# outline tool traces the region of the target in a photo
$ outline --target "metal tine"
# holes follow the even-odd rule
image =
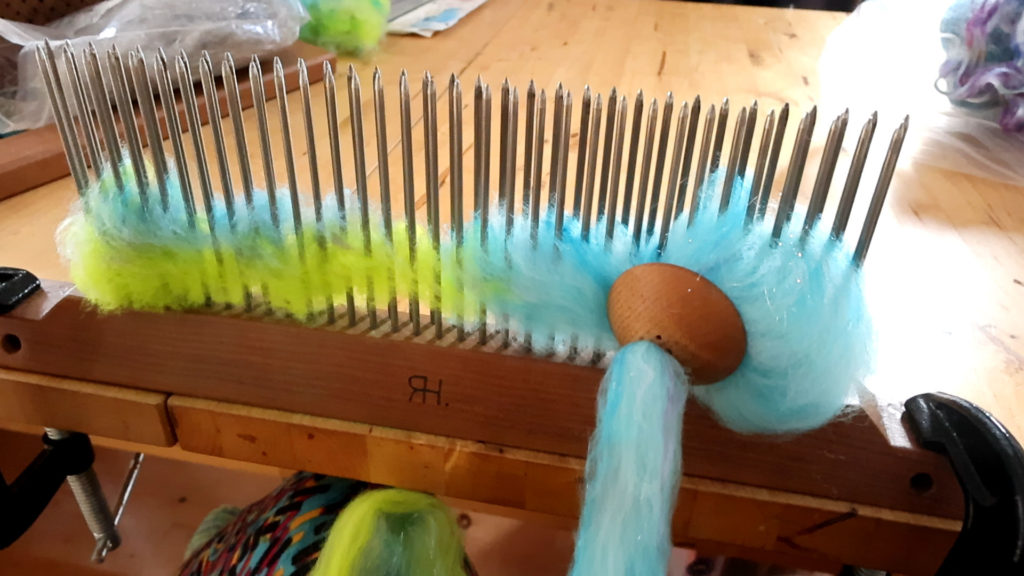
[[[362,238],[364,251],[367,256],[372,255],[372,243],[369,212],[363,126],[361,108],[361,85],[354,66],[349,64],[347,80],[351,123],[357,194],[359,203]],[[367,277],[366,307],[370,328],[375,330],[378,326],[378,322],[372,278]]]
[[[616,88],[613,87],[609,94],[607,116],[605,128],[605,138],[601,164],[602,168],[598,192],[597,215],[598,224],[606,214],[610,183],[611,159],[615,135],[615,124],[617,117],[618,96]]]
[[[522,213],[524,217],[529,215],[533,187],[537,185],[533,180],[534,148],[534,135],[536,119],[536,89],[535,84],[532,79],[527,87],[526,98],[524,144],[524,169],[522,207]]]
[[[668,144],[672,122],[672,114],[674,106],[674,96],[670,91],[666,97],[662,114],[661,128],[650,195],[650,200],[647,223],[646,236],[649,240],[653,236],[661,200],[662,182],[666,160],[668,155]],[[671,204],[671,183],[666,194],[666,202]]]
[[[490,153],[490,89],[478,75],[475,88],[474,101],[475,166],[474,171],[476,180],[475,201],[475,212],[479,215],[480,235],[481,246],[486,249],[489,217],[489,192],[490,180],[489,175]],[[481,304],[478,311],[479,324],[478,339],[479,345],[487,344],[487,313],[485,304]]]
[[[498,196],[499,205],[503,211],[507,210],[508,194],[508,146],[510,94],[511,90],[507,77],[502,83],[500,89],[499,130],[499,173]]]
[[[689,211],[688,222],[692,224],[700,207],[701,196],[707,170],[714,129],[716,114],[715,106],[712,104],[707,111],[705,121],[705,125],[697,167],[690,205]]]
[[[815,124],[817,112],[817,108],[815,107],[803,117],[798,130],[788,169],[773,228],[772,239],[778,241],[785,226],[789,222],[797,199]]]
[[[639,246],[644,230],[644,221],[651,165],[654,148],[658,117],[658,99],[652,99],[648,109],[647,125],[640,175],[632,233],[634,246]]]
[[[37,60],[41,68],[45,86],[54,111],[56,125],[66,152],[69,158],[69,167],[74,178],[80,197],[84,197],[85,192],[89,186],[89,179],[82,155],[82,151],[67,104],[65,97],[63,84],[56,64],[54,52],[49,42],[45,42],[43,46],[38,48],[36,54]]]
[[[121,169],[123,160],[121,148],[121,143],[116,130],[107,91],[107,83],[102,71],[102,67],[95,45],[91,43],[85,52],[86,66],[90,79],[89,86],[91,93],[93,108],[97,116],[105,142],[110,171],[118,189],[124,190],[124,185]],[[59,74],[55,77],[59,82]]]
[[[212,60],[208,52],[203,51],[200,61],[200,70],[201,82],[210,126],[211,126],[220,177],[221,189],[229,225],[233,230],[236,224],[234,196],[223,131],[221,124],[221,112],[218,93],[214,78]]]
[[[307,155],[310,178],[310,183],[314,206],[314,216],[316,224],[316,235],[322,263],[326,264],[327,256],[327,243],[323,226],[324,222],[323,203],[320,181],[319,168],[311,101],[311,91],[306,62],[301,57],[298,61],[298,78],[301,98],[304,129],[306,137]],[[325,300],[325,310],[328,324],[333,324],[335,320],[334,303],[330,285],[323,296]]]
[[[421,324],[420,307],[418,294],[419,288],[417,280],[418,276],[415,271],[417,266],[417,250],[416,203],[415,180],[412,133],[411,101],[407,70],[403,69],[400,74],[399,85],[399,101],[401,124],[401,133],[403,172],[404,204],[406,228],[409,245],[409,253],[413,282],[417,283],[409,295],[409,314],[412,326],[413,334],[418,336],[421,332]],[[453,216],[453,222],[462,220]]]
[[[375,125],[377,140],[378,163],[377,168],[380,185],[380,198],[383,221],[386,236],[389,242],[393,241],[393,229],[388,158],[388,146],[386,120],[386,102],[381,73],[379,67],[375,67],[373,75],[373,94],[375,118]],[[397,313],[394,320],[397,321]],[[397,324],[393,327],[397,330]]]
[[[436,86],[432,75],[428,72],[424,75],[422,92],[423,98],[425,155],[428,227],[431,235],[432,247],[439,263],[440,259],[440,203],[438,161]],[[431,310],[431,321],[434,327],[435,337],[439,339],[443,336],[443,325],[441,291],[442,281],[440,264],[434,270]]]
[[[745,179],[752,144],[758,115],[758,101],[754,100],[747,112],[746,128],[741,149],[736,174],[741,179]]]
[[[373,75],[373,94],[377,148],[377,169],[380,187],[380,207],[386,240],[392,245],[394,240],[390,184],[388,144],[386,121],[385,94],[381,74],[379,67],[375,67]],[[388,314],[391,331],[396,333],[400,327],[398,311],[396,281],[392,272],[388,287]]]
[[[191,133],[199,168],[201,192],[210,230],[211,242],[217,264],[223,263],[212,215],[211,193],[195,98],[191,74],[186,56],[182,50],[176,61],[176,70],[187,122]],[[183,131],[179,120],[172,87],[170,72],[167,67],[166,54],[161,50],[158,56],[158,71],[162,70],[164,82],[161,86],[161,98],[168,123],[168,129],[174,146],[176,162],[179,168],[180,184],[189,226],[196,229],[196,212],[182,136]],[[212,304],[208,287],[204,284],[203,288],[207,306]],[[167,109],[167,101],[172,103],[173,111]]]
[[[678,213],[678,209],[675,205],[676,201],[682,203],[685,198],[677,196],[676,191],[678,186],[684,186],[680,179],[680,172],[684,151],[686,145],[687,125],[689,117],[689,103],[684,102],[678,114],[672,157],[666,189],[666,193],[659,238],[658,249],[659,253],[663,251],[667,243],[669,233],[673,224],[674,215]],[[671,119],[666,113],[664,123]]]
[[[324,68],[323,81],[328,122],[328,132],[335,199],[338,211],[338,215],[342,229],[346,229],[347,217],[347,209],[345,199],[345,190],[341,159],[341,142],[339,128],[336,80],[334,71],[329,61],[324,61]],[[357,318],[353,289],[350,282],[345,288],[346,294],[346,319],[349,327],[355,326]]]
[[[595,181],[596,177],[597,155],[600,142],[602,113],[603,104],[601,94],[597,94],[594,98],[592,104],[591,126],[589,132],[590,143],[588,145],[588,153],[586,161],[587,166],[585,179],[584,194],[581,218],[581,236],[584,241],[589,240],[591,224],[591,217],[593,210]]]
[[[573,107],[573,99],[571,91],[566,90],[564,100],[564,110],[562,136],[560,144],[559,161],[557,176],[557,197],[555,217],[555,235],[557,242],[563,238],[568,188],[567,174],[568,168],[568,159],[572,129]],[[575,358],[578,353],[578,334],[573,331],[570,335],[569,358]]]
[[[759,205],[759,192],[762,187],[762,181],[772,141],[775,121],[775,111],[771,110],[765,120],[761,142],[755,166],[755,170],[751,182],[745,221],[748,224],[752,223],[758,211]]]
[[[559,158],[561,150],[562,132],[564,128],[564,113],[565,91],[560,82],[556,88],[553,99],[552,132],[552,138],[549,177],[548,212],[554,210],[556,204],[558,193]]]
[[[75,106],[74,112],[78,117],[83,132],[88,159],[97,180],[100,179],[103,161],[93,116],[86,93],[83,75],[80,71],[78,61],[73,52],[69,41],[65,41],[61,47],[65,66],[72,84],[71,89],[72,100]],[[50,50],[50,57],[56,65],[56,58],[51,46],[40,50]],[[68,126],[73,129],[74,125],[69,109]],[[83,162],[82,167],[84,171],[86,166]],[[149,89],[148,80],[145,87]],[[60,90],[64,88],[60,82]],[[78,159],[85,161],[84,157]],[[47,71],[51,72],[47,66]]]
[[[558,144],[559,148],[559,161],[556,174],[551,175],[556,179],[555,236],[559,241],[563,236],[567,186],[567,174],[569,143],[572,120],[572,92],[566,91],[564,97],[561,140]]]
[[[531,246],[537,247],[540,211],[541,179],[542,175],[544,155],[544,136],[546,116],[546,91],[542,88],[536,100],[536,123],[532,134],[527,134],[525,139],[534,141],[533,147],[534,157],[532,163],[532,176],[533,186],[528,192],[530,196],[529,211],[531,242]],[[527,349],[532,348],[532,333],[528,331],[524,334],[523,343]]]
[[[226,52],[221,63],[222,80],[229,114],[232,123],[243,196],[249,220],[254,218],[255,211],[254,202],[254,186],[242,113],[241,100],[235,63],[231,54]],[[234,202],[228,166],[225,162],[221,169],[224,186],[223,192],[229,212],[229,218],[234,218],[233,211]],[[212,105],[219,114],[209,116],[218,120],[211,120],[211,124],[215,125],[215,135],[220,132],[219,104],[215,86],[211,77],[210,84],[213,89],[212,95],[207,92],[207,105]],[[245,283],[244,294],[245,309],[250,313],[255,309],[251,286]],[[265,300],[268,295],[268,290],[264,284],[261,295]],[[218,148],[218,154],[223,152],[226,158],[226,152]]]
[[[709,178],[718,171],[721,164],[721,159],[727,127],[727,123],[730,111],[730,103],[728,98],[724,98],[719,112],[717,128],[716,128],[713,148],[711,153],[709,169],[706,178]]]
[[[896,168],[897,161],[909,126],[909,116],[907,116],[893,134],[883,164],[868,210],[854,254],[854,261],[858,266],[862,265],[865,259],[880,216],[883,205]]]
[[[691,171],[693,155],[696,145],[701,108],[701,99],[697,94],[688,113],[686,143],[683,155],[683,160],[678,182],[678,187],[675,193],[675,220],[679,219],[685,208],[685,202],[691,177]]]
[[[481,237],[483,242],[486,243],[488,229],[490,202],[489,198],[490,186],[491,133],[492,119],[491,115],[492,107],[491,91],[489,85],[484,84],[483,89],[484,118],[483,131],[483,171],[482,180],[483,186],[482,221],[484,225]],[[487,315],[485,306],[480,307],[480,318],[481,328],[479,334],[479,344],[485,344],[487,335]]]
[[[201,195],[216,259],[220,264],[221,258],[215,218],[212,185],[210,178],[206,156],[206,152],[193,84],[193,78],[187,55],[182,50],[176,58],[176,69],[179,89],[185,109],[185,115],[194,150]]]
[[[185,110],[186,120],[194,150],[201,195],[215,261],[223,274],[223,258],[217,230],[212,186],[209,173],[193,81],[187,54],[182,49],[176,59],[176,69],[179,90]],[[208,288],[204,287],[207,305],[213,305]],[[189,193],[189,199],[192,203],[191,214],[195,212],[193,195]],[[185,154],[179,154],[180,162],[184,164]],[[193,215],[191,224],[195,226]],[[219,281],[224,281],[222,276]]]
[[[142,146],[124,63],[119,50],[115,47],[107,51],[107,58],[108,70],[114,90],[115,101],[123,129],[125,142],[127,146],[138,195],[143,210],[148,212],[149,202],[148,194],[149,184]]]
[[[860,182],[877,123],[877,112],[874,112],[862,128],[851,163],[842,194],[839,203],[831,232],[831,236],[835,239],[841,239],[845,232],[855,198]]]
[[[581,111],[580,130],[578,148],[572,212],[574,218],[578,220],[581,214],[586,173],[587,148],[589,144],[590,120],[592,105],[592,97],[590,87],[586,84],[581,101]]]
[[[636,169],[643,112],[643,91],[639,90],[635,98],[631,133],[629,154],[626,166],[626,179],[623,194],[621,220],[622,226],[629,226],[629,218],[631,214],[633,187],[636,174]]]
[[[296,238],[296,244],[304,281],[308,281],[308,275],[305,246],[305,238],[294,157],[294,153],[286,82],[282,63],[279,57],[275,57],[273,61],[273,76],[280,119],[280,123],[288,189],[292,215],[293,227]],[[312,303],[310,299],[311,295],[307,291],[306,296],[307,315],[312,315],[313,311]]]
[[[618,204],[621,165],[626,125],[627,101],[626,96],[621,96],[618,108],[618,116],[615,128],[615,141],[612,156],[612,163],[606,217],[606,244],[614,240],[614,234],[616,226],[616,212]]]
[[[543,167],[544,145],[544,133],[546,110],[546,92],[542,89],[539,95],[537,103],[537,114],[536,127],[533,136],[535,140],[534,148],[535,154],[533,165],[533,176],[534,186],[531,192],[532,196],[530,207],[531,239],[536,244],[538,234],[540,207],[541,179]]]
[[[174,162],[178,176],[178,183],[186,214],[187,222],[190,228],[195,228],[195,207],[192,192],[188,161],[184,151],[181,125],[169,69],[165,52],[161,48],[158,52],[156,60],[156,71],[158,78],[158,89],[162,108],[167,125],[167,130],[174,154]]]
[[[451,221],[455,237],[455,252],[457,265],[461,271],[464,231],[464,212],[462,150],[462,94],[461,83],[453,73],[449,82],[449,131],[450,149],[449,154],[450,174],[449,178]],[[456,335],[459,342],[465,340],[465,333],[463,303],[459,302],[456,308]],[[411,163],[406,181],[411,180],[413,176]],[[402,98],[408,99],[408,89],[407,84]],[[414,197],[406,196],[412,199],[412,210],[415,210]],[[456,293],[461,294],[461,287],[457,286]],[[403,123],[407,122],[407,118],[403,116]],[[403,128],[403,143],[405,138],[404,126]],[[455,282],[460,281],[456,275]],[[407,220],[413,216],[407,215]],[[407,214],[409,209],[407,202]],[[411,157],[411,147],[409,151]]]
[[[789,103],[784,104],[778,117],[773,139],[770,155],[767,162],[765,175],[758,199],[757,218],[764,219],[767,210],[767,206],[770,199],[783,143],[788,122],[789,114]]]
[[[849,111],[845,110],[843,114],[836,118],[831,125],[826,141],[823,154],[815,180],[811,197],[808,203],[802,234],[806,235],[819,218],[824,208],[845,133],[849,117]]]
[[[268,198],[270,217],[273,226],[276,232],[280,233],[280,226],[277,202],[277,188],[275,171],[271,149],[262,71],[258,58],[254,54],[249,67],[250,82],[257,119],[264,173],[265,189]]]
[[[477,154],[476,163],[476,209],[480,216],[481,230],[481,240],[486,242],[489,226],[490,188],[490,119],[491,113],[490,88],[478,77],[475,97],[477,106],[476,117],[478,133],[475,142],[475,147]]]
[[[168,210],[169,204],[167,182],[168,171],[163,146],[163,142],[156,113],[156,104],[151,84],[147,62],[141,47],[129,53],[129,62],[136,89],[136,100],[143,117],[146,135],[148,141],[154,176],[159,193],[161,206],[164,211]],[[76,62],[69,50],[66,54],[66,60]],[[93,133],[91,139],[96,138]],[[79,82],[79,91],[81,86]]]
[[[505,220],[505,234],[506,242],[505,246],[506,258],[510,257],[508,241],[511,235],[514,222],[515,204],[514,198],[515,184],[515,146],[517,121],[516,114],[513,110],[513,104],[517,106],[518,92],[510,89],[507,77],[503,82],[501,88],[501,98],[499,147],[500,151],[499,166],[499,201]],[[508,347],[510,342],[509,316],[505,313],[502,318],[502,347]]]
[[[221,68],[229,114],[232,122],[237,157],[244,201],[251,217],[254,209],[254,188],[252,172],[249,159],[248,147],[241,107],[241,98],[235,70],[235,63],[230,53],[225,53]]]
[[[510,111],[510,124],[508,153],[509,177],[508,189],[506,197],[506,209],[505,211],[506,223],[505,229],[507,238],[511,236],[514,225],[515,205],[516,161],[517,143],[518,137],[517,133],[519,109],[519,92],[517,87],[514,87],[511,94]]]
[[[745,107],[740,110],[734,129],[734,135],[730,150],[730,156],[726,169],[726,173],[722,187],[722,192],[719,209],[719,214],[724,213],[728,208],[730,202],[735,179],[737,174],[737,170],[743,139],[746,133],[747,111]]]

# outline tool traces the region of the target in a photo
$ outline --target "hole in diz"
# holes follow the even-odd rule
[[[922,495],[928,494],[934,487],[934,482],[933,478],[930,474],[921,472],[913,475],[910,479],[910,488],[916,493]]]
[[[19,337],[13,334],[4,334],[0,339],[0,347],[6,354],[14,354],[18,352],[22,349],[22,343]]]

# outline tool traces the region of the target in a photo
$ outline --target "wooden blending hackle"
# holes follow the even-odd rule
[[[350,66],[339,92],[333,68],[325,66],[323,87],[311,86],[300,63],[299,93],[288,99],[281,65],[271,67],[279,105],[269,113],[262,82],[251,82],[256,130],[242,117],[234,61],[221,62],[224,96],[218,98],[214,59],[205,53],[194,76],[188,55],[78,54],[46,45],[37,52],[77,188],[85,198],[111,165],[125,164],[139,181],[115,184],[138,192],[153,212],[167,205],[166,178],[177,177],[187,214],[198,219],[218,200],[240,218],[271,189],[282,189],[292,203],[310,195],[317,210],[309,221],[299,217],[275,219],[277,233],[297,234],[333,215],[367,222],[371,204],[380,210],[389,242],[403,226],[413,248],[438,250],[449,230],[458,251],[467,239],[510,230],[520,218],[536,231],[549,213],[558,239],[575,229],[585,241],[662,244],[675,226],[688,226],[703,187],[720,185],[723,211],[738,181],[752,190],[745,214],[750,223],[768,222],[779,235],[793,217],[810,155],[817,110],[803,114],[795,135],[788,131],[790,105],[766,112],[756,101],[732,117],[729,99],[719,106],[636,95],[632,104],[617,88],[600,95],[586,86],[579,96],[560,84],[552,95],[532,83],[522,92],[505,81],[493,103],[489,85],[479,78],[465,105],[460,81],[454,75],[441,87],[426,73],[417,103],[409,75],[402,71],[392,96],[379,70],[374,73],[372,98],[364,102],[359,78]],[[566,349],[543,345],[547,335],[512,325],[485,306],[448,317],[442,297],[421,301],[389,279],[384,302],[347,288],[311,299],[312,326],[261,309],[261,285],[245,286],[250,305],[229,310],[212,300],[208,309],[169,314],[133,310],[100,314],[70,285],[46,282],[44,295],[0,318],[0,334],[18,335],[19,352],[0,355],[3,367],[307,414],[577,457],[585,455],[588,435],[593,428],[596,389],[611,349],[587,349],[570,335]],[[956,485],[934,455],[885,444],[871,424],[843,421],[782,444],[723,430],[707,413],[687,408],[687,474],[928,514],[957,515]],[[608,294],[608,319],[619,342],[653,339],[671,352],[699,383],[711,384],[729,375],[745,357],[746,333],[736,308],[715,284],[683,268],[651,264],[634,268],[619,278]],[[871,115],[857,134],[842,183],[834,186],[850,117],[844,113],[830,124],[806,205],[805,230],[825,217],[826,206],[835,206],[829,232],[838,241],[847,234],[878,119]],[[904,121],[892,136],[867,205],[853,256],[857,264],[865,259],[908,126]],[[854,452],[877,473],[867,484],[833,461],[807,454]],[[329,190],[349,189],[358,200],[358,213],[323,208]],[[908,490],[906,479],[923,470],[937,479],[934,491],[921,495]],[[767,450],[791,467],[787,474],[767,474],[761,457]],[[195,94],[203,94],[209,117],[231,120],[201,129]],[[395,133],[402,169],[388,165]],[[372,253],[380,239],[363,237],[362,248]],[[254,59],[248,72],[260,80],[263,66]],[[420,208],[425,208],[425,228],[415,226]],[[868,438],[862,442],[837,443],[842,436]],[[842,190],[836,202],[827,201],[832,188]]]
[[[746,333],[739,312],[726,295],[710,281],[685,268],[665,263],[650,263],[636,266],[623,273],[613,285],[608,295],[608,314],[612,329],[621,344],[643,340],[654,342],[671,354],[688,370],[694,384],[709,384],[722,380],[738,367],[746,351]]]
[[[614,87],[606,98],[585,88],[575,117],[572,90],[556,86],[548,131],[548,94],[531,83],[525,90],[524,125],[520,124],[520,91],[506,81],[501,85],[497,127],[493,132],[491,88],[478,77],[473,96],[472,162],[464,166],[462,83],[453,74],[448,83],[448,203],[443,202],[436,85],[429,71],[422,81],[422,140],[415,137],[410,79],[402,70],[397,93],[402,165],[400,183],[389,169],[387,94],[380,69],[373,75],[373,143],[364,135],[361,82],[350,65],[347,77],[352,156],[344,152],[334,71],[324,63],[325,127],[316,124],[313,93],[304,63],[299,61],[301,123],[293,130],[282,63],[275,59],[271,72],[277,100],[281,142],[272,142],[271,119],[263,86],[261,64],[255,57],[248,66],[258,134],[247,133],[241,113],[241,95],[230,53],[220,63],[224,96],[218,96],[214,60],[206,53],[196,61],[184,52],[172,58],[160,52],[151,60],[134,49],[124,59],[115,47],[104,57],[93,46],[76,56],[66,44],[57,51],[47,43],[36,50],[74,179],[84,198],[103,176],[105,167],[127,164],[135,182],[124,182],[121,170],[108,171],[117,186],[134,188],[143,203],[169,204],[167,181],[177,180],[190,223],[205,209],[213,238],[232,230],[213,230],[214,202],[221,196],[231,224],[258,199],[261,173],[263,190],[278,189],[283,179],[293,210],[290,224],[282,221],[272,198],[270,219],[282,234],[290,226],[296,235],[325,219],[324,191],[352,186],[358,201],[364,251],[372,253],[369,188],[377,188],[386,241],[394,241],[392,212],[402,208],[411,259],[415,262],[417,244],[426,242],[438,253],[442,234],[442,205],[446,205],[457,250],[473,225],[484,242],[496,216],[505,218],[503,229],[510,233],[518,210],[536,234],[543,210],[554,216],[556,240],[561,238],[568,218],[578,222],[581,238],[588,242],[600,222],[607,243],[622,224],[636,247],[655,238],[661,249],[673,227],[692,225],[705,186],[721,186],[721,212],[728,208],[737,181],[750,187],[746,222],[774,219],[772,236],[777,239],[795,211],[818,113],[814,107],[801,118],[783,176],[782,161],[791,107],[767,111],[755,146],[760,107],[757,101],[739,111],[728,140],[731,101],[703,109],[700,97],[680,104],[670,92],[662,103],[638,91],[632,104]],[[672,352],[701,384],[720,380],[737,368],[745,353],[745,331],[737,310],[714,284],[686,270],[664,264],[648,264],[631,269],[614,284],[608,298],[609,321],[620,343],[649,338]],[[360,303],[350,286],[339,300],[327,293],[311,312],[327,327],[393,339],[428,340],[446,347],[476,347],[537,355],[529,327],[517,335],[504,318],[490,316],[485,305],[447,324],[439,295],[426,305],[415,293],[399,294],[391,279],[388,302],[376,302],[372,292]],[[831,122],[807,206],[803,232],[822,218],[845,139],[849,115],[844,113]],[[872,114],[857,138],[831,228],[832,239],[842,240],[850,219],[878,121]],[[858,264],[864,261],[907,129],[905,120],[892,136],[853,254]],[[570,350],[556,360],[584,366],[603,363],[606,350]],[[230,116],[230,134],[215,121],[207,134],[200,127],[197,94],[203,95],[208,117]],[[317,222],[302,221],[300,181],[309,182]],[[304,138],[309,171],[303,176],[292,142]],[[248,312],[258,307],[262,286],[245,286]],[[428,238],[417,238],[416,210],[425,205]],[[478,314],[478,334],[472,340],[462,321]],[[282,145],[285,179],[281,177],[275,144]],[[337,217],[349,217],[339,194]],[[497,185],[493,187],[491,170],[496,150]],[[184,107],[184,120],[178,114],[175,88]],[[464,202],[464,183],[469,184],[472,202]],[[348,158],[353,160],[354,175],[344,174]],[[392,202],[392,189],[398,189],[402,202]],[[417,163],[414,151],[421,146],[423,163]],[[781,192],[773,201],[777,181],[782,181]],[[575,155],[569,142],[579,134]],[[328,146],[319,143],[326,129]]]

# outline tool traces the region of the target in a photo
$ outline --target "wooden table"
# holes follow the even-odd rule
[[[658,96],[670,90],[686,100],[699,93],[706,102],[759,100],[764,108],[787,102],[804,111],[817,101],[817,55],[843,14],[675,2],[603,0],[517,3],[512,0],[491,0],[454,28],[431,39],[391,36],[376,53],[352,63],[365,82],[377,65],[389,79],[406,67],[414,77],[427,68],[440,78],[457,72],[466,84],[480,73],[494,86],[504,77],[523,87],[531,78],[550,92],[558,81],[577,92],[587,83],[605,93],[612,85],[629,94],[640,88]],[[945,390],[978,402],[1021,437],[1024,314],[1012,305],[1024,295],[1024,190],[915,163],[908,149],[897,172],[868,265],[873,281],[872,303],[879,309],[881,364],[869,385],[882,402],[899,402],[915,392]],[[170,453],[180,458],[195,453],[293,469],[303,468],[411,488],[530,514],[572,527],[577,513],[581,460],[293,413],[4,370],[0,372],[0,424],[15,427],[42,424],[80,430],[130,446],[181,446]],[[713,551],[827,569],[846,563],[890,568],[913,574],[930,574],[951,543],[959,525],[951,520],[860,506],[858,519],[837,530],[805,530],[851,510],[850,503],[687,476],[675,524],[677,540]],[[53,236],[75,195],[73,181],[65,179],[0,203],[0,264],[26,268],[47,279],[68,280],[55,248]],[[398,131],[392,128],[388,145],[391,174],[401,174]],[[363,118],[372,118],[372,93],[363,89]],[[907,554],[908,538],[925,554]],[[376,194],[376,178],[370,177],[371,198]],[[297,93],[289,101],[297,111]],[[316,104],[324,97],[314,89]]]

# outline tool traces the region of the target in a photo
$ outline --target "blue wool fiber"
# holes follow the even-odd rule
[[[591,239],[583,240],[579,221],[567,218],[560,238],[556,237],[555,216],[550,212],[539,220],[535,235],[528,218],[516,218],[510,234],[506,234],[504,213],[490,219],[486,243],[480,243],[478,221],[467,232],[464,260],[474,262],[473,269],[466,270],[466,291],[481,295],[490,313],[497,317],[508,316],[520,330],[525,329],[532,333],[534,350],[541,353],[553,351],[547,347],[558,342],[566,342],[575,334],[580,347],[614,350],[618,344],[611,330],[606,311],[607,294],[618,275],[639,261],[633,252],[627,229],[618,225],[613,243],[605,244],[603,219],[596,224]]]
[[[725,426],[744,433],[792,434],[820,427],[841,412],[852,387],[866,376],[872,365],[873,330],[865,306],[860,269],[854,265],[848,245],[829,237],[829,222],[816,224],[803,235],[804,212],[796,209],[778,240],[772,240],[773,216],[747,224],[745,220],[749,186],[737,179],[727,211],[718,214],[723,181],[719,173],[701,189],[700,207],[691,223],[687,211],[674,223],[665,248],[659,255],[656,236],[635,248],[625,227],[616,227],[613,242],[607,246],[602,221],[591,230],[601,231],[582,240],[578,221],[567,217],[561,240],[556,240],[553,217],[541,219],[535,243],[528,220],[517,219],[511,236],[492,226],[483,253],[466,257],[481,263],[481,277],[467,277],[467,289],[482,295],[492,313],[509,315],[513,323],[531,329],[538,351],[547,351],[538,333],[558,337],[576,333],[581,345],[614,351],[618,346],[606,315],[607,293],[618,276],[633,266],[648,262],[665,262],[688,268],[708,278],[727,295],[740,312],[748,337],[747,353],[738,370],[721,382],[695,390],[695,397],[709,407]],[[505,222],[501,214],[491,221]]]
[[[747,433],[796,433],[822,426],[842,410],[851,388],[871,370],[872,329],[864,302],[859,271],[844,243],[828,238],[828,223],[818,223],[803,235],[803,214],[796,210],[777,241],[771,238],[774,217],[745,223],[748,188],[738,179],[728,209],[719,215],[722,181],[718,173],[701,190],[700,208],[691,222],[687,211],[675,223],[661,253],[654,237],[634,246],[628,229],[614,225],[614,241],[606,241],[604,221],[598,221],[585,239],[579,221],[567,215],[560,236],[550,209],[535,228],[519,213],[507,235],[504,212],[492,212],[485,242],[481,242],[479,219],[469,225],[458,252],[450,230],[442,235],[440,262],[445,317],[451,322],[460,316],[470,330],[480,318],[480,305],[485,304],[491,321],[507,319],[514,333],[532,333],[535,353],[596,350],[615,351],[618,347],[606,313],[608,291],[621,273],[638,264],[659,261],[682,266],[701,274],[718,286],[737,307],[747,332],[748,350],[738,370],[721,382],[694,392],[728,428]],[[104,308],[186,308],[204,305],[208,296],[215,302],[240,302],[247,279],[257,274],[278,307],[301,314],[312,294],[339,293],[325,283],[354,285],[357,296],[372,277],[377,302],[387,301],[385,278],[397,276],[398,284],[417,294],[424,306],[434,298],[429,266],[438,264],[430,242],[418,242],[417,272],[410,271],[408,249],[390,245],[384,234],[380,211],[368,210],[374,254],[363,258],[360,207],[351,192],[341,195],[348,212],[343,220],[332,195],[324,200],[324,223],[319,230],[331,259],[325,261],[308,237],[306,264],[296,254],[289,193],[280,189],[275,194],[280,231],[271,223],[268,194],[257,193],[252,208],[236,201],[234,222],[229,222],[223,202],[214,202],[210,220],[200,210],[192,224],[175,177],[167,178],[169,210],[157,209],[158,195],[150,193],[148,214],[135,194],[118,193],[108,172],[71,223],[88,217],[93,227],[67,226],[61,246],[72,263],[91,261],[83,251],[100,244],[106,251],[91,258],[104,264],[104,273],[89,276],[97,286],[79,283],[83,290],[126,297]],[[102,242],[81,242],[73,235],[102,229]],[[308,206],[300,205],[308,231],[317,227]],[[211,224],[222,247],[220,264],[212,247]],[[129,183],[135,178],[127,168],[121,175]]]
[[[688,387],[686,375],[676,360],[653,343],[642,341],[624,346],[616,355],[600,386],[596,429],[591,439],[586,468],[586,491],[571,571],[571,576],[660,576],[666,574],[671,547],[671,521],[679,488],[682,464],[682,423]]]
[[[704,204],[715,208],[699,212],[693,224],[685,228],[677,221],[661,261],[686,267],[708,278],[727,295],[739,311],[747,333],[747,352],[739,368],[723,381],[694,390],[694,395],[728,427],[746,433],[797,433],[822,426],[842,411],[851,388],[863,379],[872,366],[873,329],[865,305],[860,269],[853,264],[851,252],[842,243],[829,237],[829,226],[819,221],[806,236],[802,232],[804,213],[795,212],[777,242],[771,238],[774,218],[744,226],[748,189],[738,182],[728,211],[717,215],[718,200],[706,189]],[[713,181],[711,190],[719,189],[719,181]]]

